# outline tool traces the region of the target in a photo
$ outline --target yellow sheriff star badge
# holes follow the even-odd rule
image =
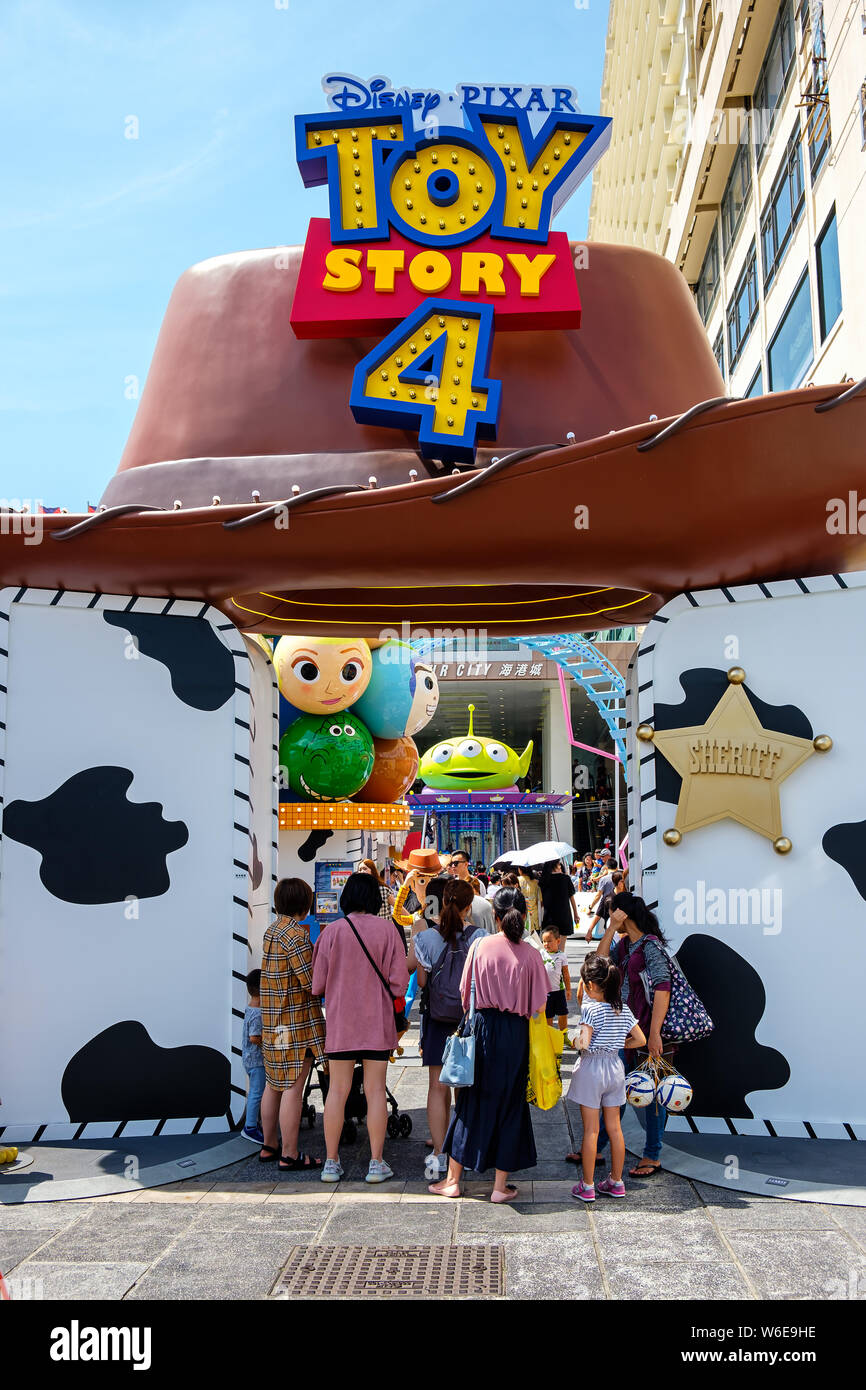
[[[683,778],[674,827],[664,834],[666,844],[678,844],[683,833],[728,818],[772,840],[778,853],[788,853],[792,844],[782,833],[779,785],[815,751],[826,752],[833,744],[825,734],[809,740],[764,729],[742,684],[746,674],[736,666],[728,673],[730,684],[704,725],[657,732],[644,724],[637,730],[639,738],[651,742]]]

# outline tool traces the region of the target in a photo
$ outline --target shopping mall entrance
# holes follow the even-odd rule
[[[620,842],[626,833],[625,784],[609,722],[580,679],[562,667],[550,650],[551,639],[544,638],[542,652],[519,640],[489,639],[482,650],[464,652],[452,644],[426,652],[423,659],[431,664],[441,685],[438,710],[418,740],[422,754],[442,740],[456,738],[468,731],[468,705],[474,705],[474,733],[480,737],[496,739],[520,753],[531,740],[533,747],[528,774],[519,785],[528,793],[547,793],[561,803],[554,809],[521,809],[516,824],[521,846],[545,839],[567,839],[581,852],[599,847],[608,836],[613,842],[617,823],[615,795],[619,795]],[[503,836],[514,835],[513,827],[498,825],[495,813],[467,806],[439,817],[438,842],[442,849],[456,847],[458,840],[475,862],[488,862],[497,855]],[[597,635],[596,648],[623,677],[637,640],[634,628]],[[424,791],[420,780],[412,791]]]

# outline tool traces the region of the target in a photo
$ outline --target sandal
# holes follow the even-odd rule
[[[582,1156],[580,1152],[573,1152],[566,1155],[564,1161],[580,1166],[582,1162]],[[595,1165],[596,1167],[606,1162],[605,1153],[597,1153]]]
[[[654,1164],[648,1160],[640,1160],[636,1166],[629,1170],[630,1177],[646,1178],[650,1178],[661,1171],[661,1164]]]
[[[263,1144],[258,1158],[259,1163],[269,1163],[280,1157],[280,1149]]]
[[[500,1204],[514,1201],[518,1195],[518,1187],[513,1184],[508,1184],[504,1192],[499,1192],[495,1189],[491,1192],[490,1201],[495,1204]]]
[[[323,1166],[322,1160],[313,1158],[300,1151],[295,1158],[284,1155],[280,1155],[278,1167],[280,1171],[288,1172],[321,1170]]]

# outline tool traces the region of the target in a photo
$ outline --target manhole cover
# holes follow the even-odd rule
[[[296,1247],[291,1250],[287,1264],[272,1290],[272,1297],[322,1298],[467,1297],[500,1296],[504,1293],[504,1263],[502,1246],[472,1246],[356,1247]]]

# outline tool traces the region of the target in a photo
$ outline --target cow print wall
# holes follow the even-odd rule
[[[231,621],[201,602],[21,589],[0,590],[0,888],[0,1132],[6,1141],[109,1137],[122,1123],[129,1134],[225,1131],[240,1125],[246,1088],[240,1050],[249,957],[247,933],[254,893],[268,892],[275,866],[276,787],[270,777],[277,691],[270,673],[252,675],[254,658],[267,667],[265,656],[250,652]],[[263,819],[258,849],[253,841],[251,768],[256,759],[262,772],[256,803]],[[256,753],[252,732],[257,721],[268,746]],[[251,706],[254,682],[262,704],[255,722]],[[37,1041],[22,1049],[23,1035]]]
[[[713,1132],[866,1140],[866,1094],[859,1078],[859,1016],[866,952],[862,912],[866,889],[866,763],[861,727],[866,693],[866,648],[850,639],[866,625],[866,573],[774,581],[684,594],[667,603],[647,624],[630,677],[627,714],[629,853],[634,885],[650,906],[717,1027],[708,1040],[679,1049],[677,1063],[694,1087],[694,1100],[686,1115],[670,1117],[669,1125]],[[811,740],[818,733],[831,736],[832,750],[809,759],[779,786],[782,833],[793,845],[788,853],[776,853],[771,840],[727,818],[704,825],[667,844],[663,834],[672,827],[682,781],[669,763],[634,735],[640,723],[663,729],[702,726],[727,687],[727,670],[743,667],[747,694],[764,728]],[[834,1027],[812,1026],[809,1015],[828,923],[832,924],[833,959],[845,964],[835,972],[829,997]],[[845,651],[844,676],[834,678],[832,662]]]

